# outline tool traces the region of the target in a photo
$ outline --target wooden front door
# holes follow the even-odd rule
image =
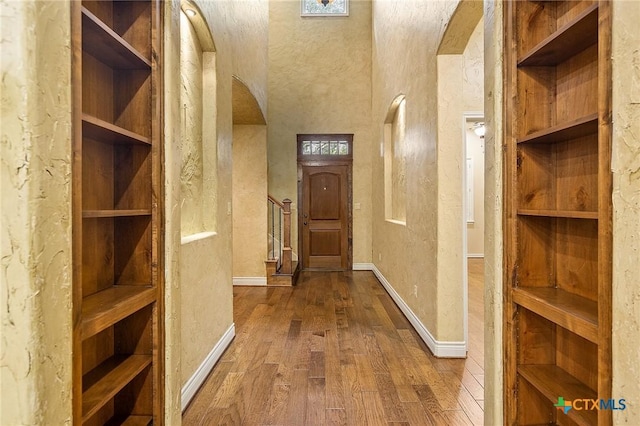
[[[351,135],[313,135],[310,139],[303,135],[299,135],[299,202],[299,251],[303,269],[347,270],[352,268],[351,241]],[[313,144],[321,144],[320,153],[316,154],[303,148],[306,142]],[[340,151],[337,147],[341,142],[345,143]],[[335,154],[322,153],[324,148]]]
[[[302,215],[303,230],[302,234],[303,248],[303,266],[307,268],[338,269],[348,269],[348,222],[347,207],[348,201],[347,166],[303,166],[303,191],[304,197]]]

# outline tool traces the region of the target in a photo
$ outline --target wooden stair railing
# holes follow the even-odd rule
[[[267,283],[277,285],[293,285],[295,282],[295,277],[297,270],[294,266],[291,243],[291,199],[285,199],[281,202],[269,195],[268,197],[269,219],[268,229],[270,246],[268,255],[267,266]],[[269,280],[273,276],[291,277],[287,280]]]
[[[276,262],[275,270],[278,271],[280,268],[282,257],[283,240],[282,235],[282,224],[283,220],[284,204],[269,195],[268,196],[268,245],[268,261]]]

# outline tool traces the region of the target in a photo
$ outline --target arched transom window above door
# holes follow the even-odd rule
[[[325,159],[331,160],[344,159],[352,159],[352,143],[353,135],[349,134],[300,134],[298,137],[298,159],[316,159],[320,160]]]

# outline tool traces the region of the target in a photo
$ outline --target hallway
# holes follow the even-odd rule
[[[483,420],[483,319],[482,259],[469,259],[469,355],[467,359],[438,359],[432,356],[415,331],[371,272],[302,273],[298,286],[291,288],[234,287],[234,318],[237,336],[185,412],[183,418],[184,425],[242,424],[315,425],[403,424],[408,425],[481,425]]]

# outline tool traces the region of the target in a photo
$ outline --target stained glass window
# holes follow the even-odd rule
[[[339,144],[339,155],[348,155],[349,153],[349,147],[347,142],[345,141],[340,141]]]
[[[338,142],[336,141],[330,141],[330,155],[338,155]]]
[[[327,141],[323,141],[321,144],[321,155],[329,155],[329,142]]]
[[[301,0],[301,16],[349,16],[348,0]]]
[[[312,148],[311,153],[311,155],[320,155],[320,142],[318,141],[312,141],[311,144]]]
[[[311,153],[311,142],[309,141],[304,141],[302,144],[302,151],[303,155],[310,155]]]
[[[301,148],[302,155],[325,155],[338,156],[349,155],[349,146],[348,142],[343,140],[339,141],[301,141]]]

